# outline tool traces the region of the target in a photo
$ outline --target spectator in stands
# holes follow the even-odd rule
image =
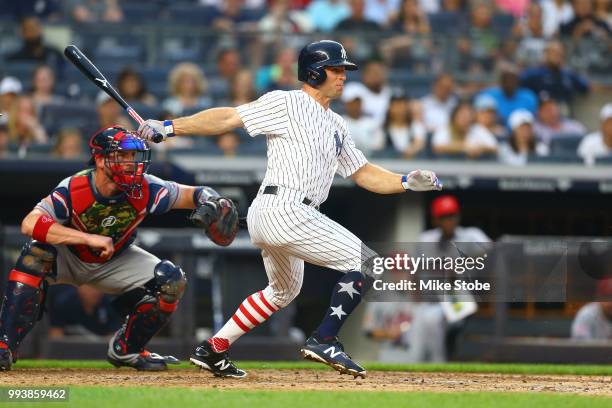
[[[503,136],[505,132],[504,128],[497,123],[497,104],[494,98],[486,94],[484,95],[479,95],[474,102],[474,107],[476,112],[475,119],[475,123],[470,129],[468,133],[468,139],[481,140],[487,140],[487,146],[497,145],[492,141],[497,141],[497,138]]]
[[[510,118],[509,122],[511,130],[511,134],[509,142],[502,145],[499,150],[499,161],[504,164],[515,166],[522,166],[526,165],[529,158],[533,156],[544,156],[548,155],[548,147],[542,143],[537,142],[533,129],[534,118],[530,111],[520,109],[513,112]]]
[[[537,94],[543,91],[547,92],[550,96],[560,102],[567,104],[571,103],[575,94],[579,92],[583,94],[589,92],[589,85],[586,79],[570,69],[564,67],[565,58],[563,45],[558,41],[552,41],[547,44],[544,55],[544,63],[542,66],[525,70],[520,77],[522,85],[530,89]]]
[[[257,26],[252,17],[246,10],[242,0],[224,0],[218,7],[218,15],[212,20],[212,28],[219,31],[229,33],[234,33],[237,31],[255,31]]]
[[[574,16],[574,12],[569,0],[542,0],[541,4],[543,13],[543,16],[547,16],[543,20],[544,30],[545,36],[549,38],[558,34],[561,26],[572,20]]]
[[[125,67],[118,75],[117,85],[118,91],[127,102],[132,103],[138,103],[154,107],[157,102],[155,96],[148,92],[143,78],[141,74],[131,67]]]
[[[240,138],[236,132],[233,131],[222,134],[217,137],[217,145],[223,153],[223,155],[227,157],[231,157],[236,156],[238,148],[240,144]]]
[[[442,73],[435,78],[432,88],[432,93],[426,96],[421,100],[423,112],[423,118],[427,131],[432,132],[441,126],[447,126],[451,112],[458,102],[458,98],[455,94],[455,84],[451,75],[447,73]]]
[[[306,9],[316,31],[325,32],[330,32],[336,27],[338,23],[349,16],[351,11],[347,4],[342,0],[313,0]]]
[[[300,33],[307,33],[313,31],[314,27],[307,14],[300,10],[291,10],[289,0],[270,0],[268,7],[268,13],[261,19],[257,25],[259,32],[263,33],[264,42],[269,43],[273,41],[278,34],[283,34],[288,35]],[[268,34],[275,34],[274,36],[266,35]]]
[[[420,8],[417,0],[402,0],[399,16],[391,28],[396,35],[383,43],[382,50],[390,65],[425,71],[431,68],[428,64],[431,46],[431,41],[429,37],[431,30],[427,16]],[[419,62],[421,62],[420,66],[414,67]]]
[[[58,133],[54,146],[52,150],[52,155],[57,158],[64,159],[69,159],[84,158],[83,137],[80,131],[75,128],[62,128]]]
[[[184,115],[185,112],[196,111],[208,108],[212,105],[211,99],[206,95],[207,87],[207,82],[203,72],[196,64],[185,62],[187,63],[181,63],[174,67],[170,73],[169,78],[169,92],[171,96],[163,102],[163,108],[176,116]]]
[[[397,18],[400,8],[401,0],[365,0],[365,11],[364,11],[366,19],[373,21],[384,27],[389,27]]]
[[[64,8],[66,15],[70,16],[76,23],[94,23],[98,22],[119,23],[125,19],[118,0],[68,0],[64,2]]]
[[[505,13],[512,14],[515,18],[519,18],[525,15],[530,4],[530,0],[495,0],[495,3],[498,9]]]
[[[600,114],[601,126],[599,131],[590,134],[584,137],[579,146],[577,152],[587,165],[594,165],[596,158],[608,157],[612,156],[612,103],[607,103],[601,110]]]
[[[576,315],[571,328],[571,335],[572,339],[581,341],[600,340],[612,340],[612,279],[608,278],[599,281],[597,287],[597,296],[601,298],[606,298],[609,300],[589,303],[581,308]]]
[[[594,5],[594,14],[598,19],[607,23],[608,27],[612,27],[612,2],[609,0],[595,0]]]
[[[258,92],[262,93],[274,90],[294,90],[299,83],[297,76],[297,62],[295,50],[290,47],[286,47],[277,53],[274,64],[260,68],[256,75],[256,88]]]
[[[388,84],[386,66],[381,62],[377,60],[372,60],[364,65],[362,77],[362,82],[350,82],[345,85],[344,93],[354,88],[359,95],[362,102],[362,107],[365,114],[373,118],[380,126],[383,123],[388,107],[391,96],[391,89]]]
[[[69,335],[92,335],[105,336],[110,335],[120,327],[122,322],[122,316],[118,315],[111,303],[111,298],[92,286],[82,285],[77,288],[63,285],[54,288],[53,302],[49,306],[50,326],[49,337],[57,338]]]
[[[363,114],[363,103],[359,90],[355,88],[344,91],[341,98],[344,103],[345,113],[343,116],[346,121],[351,136],[357,147],[367,156],[374,152],[380,151],[385,148],[385,137],[383,132],[379,123],[372,118]]]
[[[513,35],[519,42],[518,48],[516,54],[517,59],[524,65],[532,65],[540,63],[542,60],[548,37],[545,33],[543,24],[542,7],[536,3],[532,3],[528,8],[525,18],[517,20],[513,29]]]
[[[565,117],[561,114],[561,110],[557,102],[544,93],[540,97],[540,102],[537,119],[534,125],[535,134],[538,140],[549,146],[552,139],[571,135],[583,135],[587,132],[585,126],[579,122],[573,119]]]
[[[253,76],[250,70],[245,70],[240,71],[231,82],[229,96],[229,105],[234,106],[238,106],[252,101],[256,99],[256,93]]]
[[[218,53],[216,58],[217,76],[214,81],[211,81],[210,88],[211,95],[216,96],[226,96],[230,92],[231,84],[240,70],[242,65],[240,53],[236,48],[223,48]]]
[[[401,153],[404,158],[411,158],[424,149],[427,135],[425,127],[422,122],[416,115],[414,103],[403,93],[394,93],[390,101],[383,129],[385,133],[385,137],[389,145],[394,148],[397,152]]]
[[[474,111],[470,103],[466,102],[461,102],[456,106],[451,114],[449,125],[438,128],[434,134],[432,140],[432,148],[434,153],[438,155],[465,155],[470,158],[476,158],[479,156],[497,152],[497,141],[493,138],[487,138],[478,133],[469,133],[474,123]]]
[[[374,32],[379,31],[383,28],[375,21],[366,17],[365,12],[367,0],[349,0],[350,11],[350,15],[338,23],[334,29],[334,31],[363,33],[364,32]]]
[[[492,23],[493,9],[491,3],[484,1],[480,1],[472,8],[470,21],[463,27],[460,38],[457,44],[460,55],[460,69],[471,72],[475,72],[488,71],[493,69],[500,43],[499,35]]]
[[[35,144],[45,144],[48,140],[47,134],[38,117],[32,98],[26,95],[20,95],[13,106],[13,110],[9,114],[8,123],[11,142],[23,147]]]
[[[31,16],[26,16],[21,19],[20,26],[20,33],[23,43],[21,48],[17,51],[7,56],[5,60],[11,62],[16,61],[23,62],[42,63],[52,66],[56,72],[62,68],[64,63],[63,56],[55,49],[45,45],[42,33],[42,28],[38,18]]]
[[[501,64],[500,69],[499,86],[486,89],[480,95],[488,95],[493,97],[497,103],[497,112],[500,119],[507,126],[510,116],[516,109],[523,109],[527,110],[533,114],[537,112],[537,98],[535,93],[530,89],[519,87],[520,83],[518,73],[518,68],[510,64]]]
[[[98,118],[98,122],[88,129],[87,135],[91,135],[99,129],[110,127],[116,125],[118,125],[127,129],[132,129],[134,126],[122,113],[121,107],[109,96],[101,90],[96,97],[96,111]]]
[[[3,78],[0,82],[0,114],[1,112],[6,118],[13,109],[14,105],[22,91],[22,85],[20,81],[14,77],[8,76]]]
[[[55,75],[51,66],[42,64],[34,70],[32,77],[32,90],[31,95],[38,113],[40,113],[41,109],[44,105],[62,102],[64,98],[54,93],[55,83]]]
[[[611,29],[608,25],[607,21],[600,19],[594,12],[592,0],[573,0],[574,16],[572,20],[561,26],[561,34],[567,36],[571,36],[575,39],[587,38],[596,38],[606,40],[612,33]]]
[[[378,41],[373,41],[373,38],[378,38],[382,28],[378,23],[367,18],[365,14],[366,0],[350,0],[349,3],[351,10],[351,15],[339,22],[334,31],[339,33],[339,40],[344,46],[348,53],[358,64],[375,57],[378,51],[377,46]]]

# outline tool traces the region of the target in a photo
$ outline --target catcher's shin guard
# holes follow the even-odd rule
[[[0,312],[0,347],[15,352],[22,341],[29,332],[37,320],[41,319],[44,305],[47,284],[45,278],[53,273],[56,256],[56,249],[51,245],[45,244],[32,240],[24,246],[15,266],[10,273]]]
[[[144,348],[153,336],[163,328],[176,308],[185,288],[186,279],[183,271],[169,261],[162,261],[155,268],[155,277],[145,285],[145,289],[137,289],[123,295],[117,299],[117,305],[125,307],[130,298],[140,297],[128,315],[125,323],[115,335],[109,345],[108,358],[115,365],[128,365],[140,369],[131,363],[133,359],[136,364],[136,356],[146,354]],[[165,362],[170,362],[175,359],[169,358]]]

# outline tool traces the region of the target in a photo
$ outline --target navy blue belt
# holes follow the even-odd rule
[[[279,187],[273,185],[269,185],[264,188],[263,193],[264,194],[277,195]],[[309,206],[312,204],[312,200],[306,197],[302,200],[302,203]]]

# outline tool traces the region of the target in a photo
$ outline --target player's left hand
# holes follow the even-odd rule
[[[234,203],[230,199],[222,197],[214,197],[207,200],[193,211],[189,218],[197,226],[203,228],[209,238],[216,244],[222,246],[227,246],[232,243],[237,233],[239,220],[238,211]]]
[[[138,131],[139,135],[146,140],[151,141],[155,143],[159,143],[165,140],[168,136],[166,130],[162,121],[159,121],[150,119],[147,120],[139,126]]]
[[[443,186],[441,182],[433,171],[425,170],[414,170],[407,175],[407,189],[414,191],[421,191],[442,190]]]

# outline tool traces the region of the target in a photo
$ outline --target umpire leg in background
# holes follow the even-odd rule
[[[169,261],[164,261],[133,245],[104,264],[83,263],[65,246],[56,246],[30,241],[24,247],[15,267],[11,272],[0,314],[0,369],[9,370],[14,360],[20,343],[41,316],[44,305],[45,290],[48,284],[61,283],[76,285],[89,284],[109,294],[118,295],[115,304],[127,320],[110,341],[107,358],[115,366],[128,366],[140,370],[159,371],[167,369],[167,363],[179,362],[173,357],[163,357],[145,350],[146,344],[168,321],[183,293],[186,281],[183,271]]]

